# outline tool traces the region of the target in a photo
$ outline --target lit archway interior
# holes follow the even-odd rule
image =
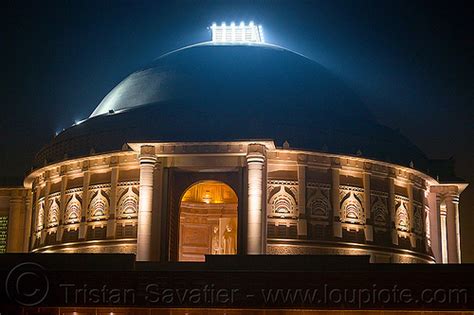
[[[216,181],[204,181],[195,184],[186,190],[180,202],[179,235],[179,261],[205,261],[205,254],[237,254],[237,217],[238,197],[231,187],[222,182]]]

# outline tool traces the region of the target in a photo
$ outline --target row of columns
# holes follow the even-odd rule
[[[441,246],[441,255],[444,263],[461,263],[460,235],[459,218],[459,196],[456,194],[451,194],[444,197],[440,205],[439,212],[441,218],[440,222],[441,242],[446,244],[446,246]]]
[[[28,238],[25,236],[28,234],[28,230],[31,224],[31,206],[31,194],[25,190],[21,189],[14,191],[10,197],[9,205],[7,234],[7,253],[15,253],[24,252],[25,244],[28,245]]]
[[[437,262],[444,263],[461,263],[460,229],[459,214],[459,195],[461,191],[456,185],[438,185],[430,187],[427,201],[429,206],[431,246]]]
[[[246,159],[247,165],[248,190],[246,235],[246,253],[251,254],[263,254],[266,250],[265,230],[266,226],[266,214],[263,210],[265,201],[265,146],[258,144],[250,144],[248,148]],[[153,182],[155,166],[157,160],[153,146],[142,146],[140,154],[140,200],[139,211],[137,260],[150,260],[153,252],[152,244]],[[449,250],[446,254],[447,262],[461,262],[460,249],[459,224],[458,194],[446,199],[446,243]],[[331,200],[333,211],[333,236],[342,238],[342,225],[340,221],[339,197],[340,171],[339,167],[332,167],[331,172],[332,177],[331,194]],[[300,215],[298,222],[298,236],[303,236],[307,234],[305,215],[305,165],[298,165],[298,181],[303,188],[299,189],[298,200]],[[392,244],[398,245],[398,234],[395,228],[396,217],[395,190],[395,177],[388,177],[389,186],[388,203],[392,235]],[[367,219],[370,219],[371,200],[370,195],[370,174],[366,172],[363,176],[364,196],[364,206],[366,210]],[[408,185],[409,217],[412,221],[414,216],[413,201],[413,185]],[[367,240],[373,240],[373,231],[372,226],[366,225],[364,232]],[[431,229],[437,229],[441,233],[440,225],[441,219],[438,205],[438,215]],[[413,235],[409,237],[413,246],[416,240]],[[423,199],[422,206],[423,214],[425,202]]]
[[[266,214],[263,210],[265,202],[265,146],[258,144],[250,144],[246,158],[248,173],[248,196],[246,253],[251,254],[265,254],[265,240]],[[154,256],[153,225],[153,195],[155,172],[157,160],[153,146],[142,146],[139,158],[140,164],[140,196],[137,239],[137,260],[141,261],[152,260]],[[459,194],[451,194],[444,197],[442,203],[440,197],[436,205],[436,215],[430,213],[431,229],[431,236],[436,230],[438,239],[439,257],[447,257],[444,262],[461,262],[459,219]],[[337,237],[342,237],[342,227],[340,221],[339,196],[340,174],[339,168],[335,167],[331,169],[332,178],[331,201],[333,208],[333,234]],[[300,208],[300,215],[303,214],[298,223],[298,235],[303,237],[307,233],[306,223],[304,219],[305,199],[305,166],[301,164],[298,168],[298,180],[303,188],[299,190],[298,201]],[[394,177],[390,177],[388,203],[392,226],[396,220]],[[363,180],[365,194],[364,203],[365,208],[370,210],[370,175],[366,173]],[[107,223],[107,237],[115,233],[115,208],[116,200],[111,200],[111,221]],[[65,190],[67,186],[67,178],[63,177],[61,185],[60,208],[60,220],[63,219],[65,208]],[[87,196],[90,177],[89,171],[84,171],[84,182],[83,209],[87,209],[88,196]],[[83,215],[79,233],[79,238],[84,238],[86,232],[85,215],[86,211],[82,211]],[[118,179],[118,168],[113,166],[111,179],[112,189],[116,188],[116,183]],[[441,221],[446,222],[445,230],[446,253],[443,253],[443,239]],[[396,230],[392,228],[392,244],[398,244],[398,235]],[[373,233],[371,228],[365,229],[366,239],[373,239]],[[46,223],[49,205],[45,202],[45,222]],[[412,187],[409,187],[409,200],[413,201]],[[409,210],[410,218],[413,218],[413,210],[412,201]],[[20,247],[26,248],[29,240],[25,239]],[[441,211],[441,204],[445,204],[445,212]],[[13,211],[11,218],[14,219],[17,212]],[[111,196],[116,196],[115,192],[111,191]],[[443,220],[442,215],[446,216]],[[61,233],[56,236],[60,237]]]
[[[423,225],[431,230],[426,233],[429,235],[435,234],[434,231],[438,232],[439,252],[446,251],[437,257],[437,262],[461,263],[461,257],[460,230],[459,217],[459,193],[456,185],[449,188],[452,193],[437,194],[438,198],[438,202],[434,217],[431,213],[429,204],[425,197],[425,191],[423,190],[421,206]],[[341,211],[339,204],[340,168],[336,166],[331,169],[332,184],[330,197],[332,205],[333,215],[333,233],[334,237],[342,238],[342,225],[340,221]],[[305,204],[305,189],[306,185],[305,176],[305,165],[298,165],[298,184],[304,189],[299,189],[298,201],[300,213],[300,217],[298,221],[298,236],[306,235]],[[388,205],[390,221],[392,244],[399,245],[399,238],[396,226],[395,177],[391,176],[388,179]],[[364,199],[364,207],[366,210],[366,219],[370,220],[371,198],[370,194],[371,188],[371,182],[370,173],[364,172],[363,177]],[[407,187],[408,203],[408,215],[411,221],[409,229],[413,229],[414,211],[414,185],[410,182]],[[373,241],[373,229],[372,225],[368,224],[364,227],[365,239],[369,241]],[[416,246],[416,235],[410,232],[410,242],[413,248]],[[431,246],[431,240],[427,238],[426,243],[427,248]],[[444,210],[440,209],[441,199],[443,199]],[[426,217],[431,222],[430,226],[426,226]],[[438,191],[436,185],[433,190]],[[445,229],[445,236],[441,235]],[[445,227],[441,226],[444,221]],[[444,261],[442,258],[443,254],[445,257]]]

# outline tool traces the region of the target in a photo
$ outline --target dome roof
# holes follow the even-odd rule
[[[275,110],[292,108],[296,110],[303,108],[305,112],[315,110],[323,110],[347,112],[357,116],[371,116],[363,105],[349,89],[326,69],[317,63],[303,56],[278,46],[266,44],[250,45],[229,45],[209,43],[201,43],[177,50],[159,57],[151,64],[131,74],[115,87],[102,101],[90,117],[159,102],[168,101],[177,101],[183,103],[189,103],[193,106],[206,106],[202,109],[236,110],[238,111],[257,108],[271,107]]]
[[[37,155],[36,166],[70,157],[86,155],[93,149],[96,153],[120,150],[124,143],[136,141],[223,141],[257,139],[274,139],[279,146],[286,140],[292,147],[315,150],[326,150],[333,153],[354,154],[359,151],[363,156],[407,165],[412,160],[418,168],[427,163],[424,154],[399,133],[378,124],[359,98],[340,80],[319,64],[301,55],[275,45],[229,45],[202,43],[177,50],[157,58],[153,63],[131,74],[115,87],[103,100],[87,120],[64,131]]]

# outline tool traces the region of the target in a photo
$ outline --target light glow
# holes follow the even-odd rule
[[[252,20],[247,26],[244,22],[240,22],[240,25],[233,22],[228,26],[224,21],[219,25],[213,23],[210,28],[212,32],[212,42],[219,43],[264,43],[263,31],[263,27],[260,25],[256,26]]]
[[[74,125],[79,125],[85,121],[87,119],[81,119],[83,120],[77,119],[76,118]]]

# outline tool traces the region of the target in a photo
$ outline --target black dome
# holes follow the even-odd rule
[[[170,100],[197,106],[203,106],[202,110],[237,111],[260,108],[279,110],[302,110],[306,113],[323,110],[334,112],[348,113],[358,116],[371,116],[357,97],[326,69],[312,60],[280,47],[271,45],[220,45],[203,43],[177,50],[160,57],[147,67],[133,73],[116,86],[102,101],[90,117],[109,113],[110,110],[117,111]]]
[[[286,139],[292,147],[315,150],[326,150],[333,153],[354,154],[360,150],[363,156],[407,165],[412,160],[418,168],[425,166],[426,158],[422,152],[397,132],[378,124],[357,96],[325,68],[313,61],[291,51],[271,45],[216,45],[204,43],[184,48],[162,56],[146,67],[130,75],[107,95],[88,120],[64,131],[39,153],[36,160],[36,166],[75,156],[88,155],[92,147],[96,153],[119,150],[125,142],[140,141],[220,141],[255,139],[274,139],[279,146]]]

